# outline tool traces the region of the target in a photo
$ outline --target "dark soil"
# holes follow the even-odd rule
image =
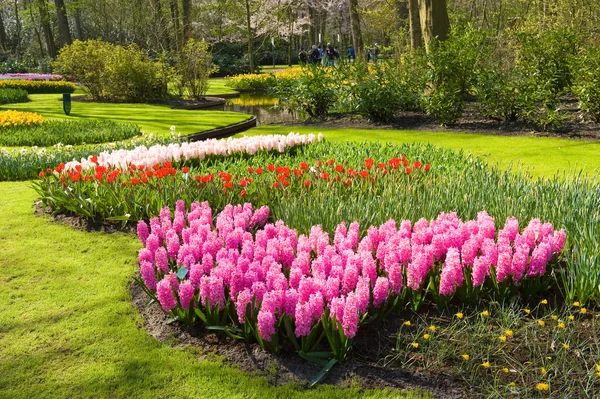
[[[310,119],[303,121],[291,122],[284,125],[297,125],[330,128],[377,129],[391,129],[427,131],[460,132],[507,136],[533,136],[577,139],[600,140],[600,124],[592,122],[587,115],[579,109],[577,102],[572,99],[565,99],[561,104],[560,108],[569,114],[569,119],[560,131],[540,131],[521,121],[507,123],[486,117],[480,114],[475,102],[467,102],[462,116],[455,125],[443,127],[435,119],[421,112],[404,112],[397,114],[394,120],[388,123],[381,123],[371,122],[366,118],[356,114],[333,114],[325,119]]]
[[[201,352],[199,359],[208,359],[216,355],[248,372],[264,377],[275,386],[293,382],[307,387],[310,382],[321,368],[301,358],[291,351],[284,350],[278,355],[264,350],[256,344],[247,344],[233,339],[223,334],[218,334],[200,327],[187,328],[177,323],[167,324],[170,318],[157,303],[148,304],[148,297],[137,284],[132,284],[130,289],[134,304],[143,317],[145,329],[155,338],[162,342],[168,342],[177,347],[192,346],[199,348]],[[394,336],[404,319],[399,316],[385,322],[361,327],[355,340],[352,353],[346,361],[335,365],[320,383],[328,384],[344,387],[351,385],[366,388],[390,388],[406,390],[419,390],[431,392],[435,398],[453,399],[470,397],[468,388],[459,381],[450,377],[418,371],[410,371],[381,366],[379,360],[391,353],[395,344]]]

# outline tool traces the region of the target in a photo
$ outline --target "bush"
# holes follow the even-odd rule
[[[504,121],[513,121],[517,119],[520,111],[520,95],[518,78],[515,75],[515,71],[508,72],[492,69],[484,69],[478,71],[475,84],[475,88],[477,96],[477,105],[481,113],[492,118]]]
[[[67,93],[73,93],[77,87],[73,83],[65,81],[25,80],[0,80],[0,89],[20,89],[24,90],[29,94],[44,94]]]
[[[0,104],[4,104],[23,103],[29,101],[29,97],[27,91],[20,89],[2,88],[0,91]]]
[[[336,68],[330,67],[326,68],[316,65],[302,68],[302,71],[297,78],[292,80],[288,79],[277,80],[272,92],[279,98],[284,107],[291,109],[301,110],[306,112],[312,117],[322,117],[326,116],[339,99],[340,86]]]
[[[413,80],[404,65],[398,66],[391,64],[376,64],[371,71],[359,65],[356,69],[358,73],[355,77],[356,84],[351,86],[354,92],[353,97],[358,112],[377,122],[389,122],[397,111],[414,111],[419,109],[423,87]]]
[[[43,147],[50,146],[60,143],[64,145],[69,145],[92,144],[119,141],[128,139],[138,135],[141,131],[137,125],[130,123],[120,123],[109,120],[68,120],[70,121],[58,120],[30,126],[0,127],[0,145],[11,146],[39,146]]]
[[[212,62],[212,58],[207,45],[204,41],[197,41],[193,39],[189,39],[183,49],[179,52],[176,67],[176,72],[180,89],[180,92],[186,91],[192,97],[196,99],[201,99],[205,96],[208,89],[208,79],[212,72],[216,70],[215,66]]]
[[[467,25],[468,26],[455,28],[447,40],[432,43],[428,59],[429,66],[428,75],[430,88],[429,95],[425,97],[425,108],[427,113],[438,119],[442,125],[452,125],[461,117],[464,107],[464,100],[474,82],[474,72],[481,60],[485,59],[490,50],[488,40],[485,34]]]
[[[247,48],[245,44],[224,43],[217,43],[212,47],[213,63],[218,66],[218,70],[212,74],[215,76],[228,76],[251,73],[258,73],[260,70],[258,59],[255,54],[254,61],[254,70],[250,70],[250,64],[247,52]]]
[[[577,67],[574,79],[573,91],[578,98],[581,109],[587,112],[596,122],[600,122],[600,47],[594,47],[581,51],[577,59]]]
[[[73,80],[83,84],[85,89],[95,98],[107,98],[131,101],[155,100],[167,97],[168,69],[163,63],[153,61],[135,45],[124,46],[114,45],[96,40],[90,40],[85,42],[77,41],[62,49],[54,65],[59,73],[72,76]]]
[[[103,98],[105,82],[105,66],[114,46],[108,43],[98,40],[91,40],[85,41],[75,40],[71,45],[63,47],[58,55],[54,65],[55,70],[59,73],[71,76],[73,80],[83,85],[84,89],[88,91],[94,98]]]

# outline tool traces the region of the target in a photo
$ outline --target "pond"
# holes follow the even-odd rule
[[[264,92],[250,92],[248,93],[241,93],[239,97],[228,99],[223,109],[226,111],[234,111],[254,115],[258,120],[259,124],[276,124],[293,122],[304,119],[303,115],[298,113],[278,108],[279,103],[278,99]]]

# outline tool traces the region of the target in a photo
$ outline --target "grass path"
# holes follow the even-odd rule
[[[539,137],[521,136],[500,136],[466,133],[412,131],[408,130],[346,129],[340,129],[309,127],[287,127],[264,125],[241,134],[251,135],[270,134],[286,134],[291,131],[303,133],[322,133],[327,139],[335,141],[377,141],[393,143],[427,143],[467,152],[503,169],[520,165],[528,169],[533,168],[532,173],[533,177],[549,177],[565,171],[578,171],[583,168],[588,175],[600,179],[600,142]]]
[[[357,389],[338,389],[324,386],[311,390],[304,390],[293,386],[273,387],[264,379],[250,376],[235,368],[223,364],[219,359],[199,361],[197,350],[174,348],[152,339],[141,326],[141,319],[130,303],[128,284],[135,269],[136,253],[140,245],[133,236],[120,234],[86,233],[33,215],[31,205],[36,195],[27,183],[0,183],[0,398],[228,398],[351,398],[360,395],[375,398],[415,398],[391,391],[363,392]]]
[[[80,102],[73,101],[71,115],[67,117],[63,111],[61,94],[39,94],[30,96],[31,102],[15,104],[1,106],[0,110],[14,110],[36,112],[42,114],[45,118],[60,119],[89,118],[108,119],[124,122],[132,122],[138,124],[144,132],[168,135],[170,127],[175,125],[179,134],[188,134],[203,131],[240,122],[247,119],[249,115],[234,112],[214,111],[203,111],[177,110],[165,105],[102,103]],[[84,94],[78,90],[75,95]]]

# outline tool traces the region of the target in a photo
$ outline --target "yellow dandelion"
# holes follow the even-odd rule
[[[505,373],[509,373],[509,369],[505,367],[506,368],[504,368],[501,370]]]
[[[481,315],[485,316],[483,317],[488,317],[489,315],[489,311],[487,310],[485,310],[481,312]]]
[[[542,320],[538,320],[537,322],[539,326],[544,326],[545,324],[546,323]]]
[[[426,333],[426,334],[423,335],[423,337],[426,341],[427,340],[430,338],[430,335]]]
[[[526,314],[530,314],[531,310],[529,309],[524,309],[524,311]]]
[[[538,383],[536,387],[538,391],[549,391],[549,384],[545,383]]]
[[[573,304],[574,307],[578,307],[580,306],[580,302],[579,301],[575,301]]]
[[[509,329],[507,330],[505,330],[505,335],[511,337],[513,336],[513,331]]]
[[[462,312],[459,312],[454,315],[459,319],[462,319],[464,316]]]
[[[569,345],[566,343],[564,343],[562,344],[563,348],[568,350],[569,349]]]
[[[411,326],[411,322],[408,320],[404,322],[403,325],[407,326]]]
[[[586,314],[587,313],[587,309],[583,307],[580,309],[580,313],[582,314]]]
[[[414,342],[410,345],[414,346],[412,347],[415,348],[415,349],[419,347],[419,344],[416,342]]]
[[[468,354],[463,354],[462,357],[465,361],[468,361],[470,357]]]
[[[558,328],[564,329],[566,327],[564,322],[559,322],[558,324]]]
[[[436,326],[432,325],[429,327],[429,329],[431,332],[435,332],[436,330]]]
[[[490,362],[488,361],[485,362],[480,365],[485,368],[490,368]]]
[[[505,335],[503,335],[499,337],[500,341],[505,342],[506,342],[507,338]]]
[[[547,305],[548,303],[547,299],[543,299],[540,303],[544,305]]]
[[[559,318],[555,315],[553,315],[551,316],[552,320],[557,321],[558,319]]]
[[[568,315],[568,319],[571,321],[573,321],[575,319],[574,315],[570,315],[569,317]]]

